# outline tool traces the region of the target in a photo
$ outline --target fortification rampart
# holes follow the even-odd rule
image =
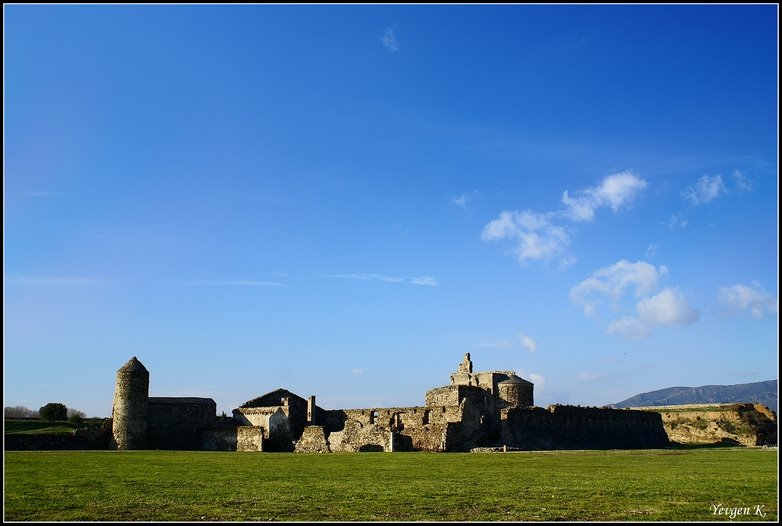
[[[589,408],[555,405],[546,409],[534,407],[530,408],[514,408],[501,411],[501,443],[518,449],[619,449],[658,448],[668,446],[669,442],[658,414],[650,412],[602,408]]]
[[[149,448],[154,449],[161,449],[188,450],[199,449],[201,440],[200,435],[202,431],[216,425],[216,404],[213,399],[203,398],[162,398],[150,397],[148,401],[147,432]]]

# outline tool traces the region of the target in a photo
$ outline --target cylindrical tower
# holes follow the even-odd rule
[[[121,450],[144,449],[148,448],[147,437],[148,395],[149,385],[149,372],[135,356],[117,371],[115,392],[113,404],[112,447]]]
[[[499,398],[509,405],[507,407],[528,407],[533,406],[533,384],[515,375],[506,380],[498,383],[499,394]]]

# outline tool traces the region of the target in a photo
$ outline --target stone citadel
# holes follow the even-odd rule
[[[281,388],[250,400],[234,410],[230,417],[216,415],[216,402],[209,398],[185,397],[149,397],[149,372],[135,356],[117,371],[110,447],[117,449],[168,449],[319,452],[392,451],[468,451],[474,448],[555,449],[622,449],[666,447],[669,443],[659,412],[555,405],[546,408],[534,407],[533,384],[510,371],[473,372],[473,365],[468,352],[447,385],[427,391],[424,406],[356,409],[325,409],[318,406],[314,395],[305,398]]]

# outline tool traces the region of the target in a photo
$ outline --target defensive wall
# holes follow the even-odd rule
[[[776,444],[776,414],[767,409],[747,404],[737,405],[729,411],[706,408],[683,415],[683,410],[652,408],[619,409],[556,405],[543,408],[534,406],[533,384],[508,371],[475,372],[468,352],[455,372],[450,375],[450,384],[428,390],[423,406],[326,410],[316,405],[315,395],[305,398],[281,388],[249,400],[233,411],[231,416],[216,416],[216,403],[208,397],[149,397],[149,373],[135,356],[117,371],[113,412],[109,426],[98,432],[57,435],[6,435],[6,449],[170,449],[248,451],[344,452],[369,451],[426,451],[435,452],[468,451],[478,448],[542,450],[551,449],[614,449],[661,448],[689,433],[685,420],[695,418],[694,429],[704,421],[727,435],[743,437],[735,442],[747,445]],[[747,428],[753,432],[738,433]]]

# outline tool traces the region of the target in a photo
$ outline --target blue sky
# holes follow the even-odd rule
[[[151,396],[212,396],[222,412],[280,386],[317,399],[324,408],[419,405],[429,388],[444,385],[467,351],[478,370],[514,370],[536,383],[536,404],[606,405],[649,390],[681,385],[736,384],[778,377],[778,133],[777,6],[4,6],[4,405],[35,408],[55,400],[94,416],[110,416],[115,371],[135,354],[151,372]]]

